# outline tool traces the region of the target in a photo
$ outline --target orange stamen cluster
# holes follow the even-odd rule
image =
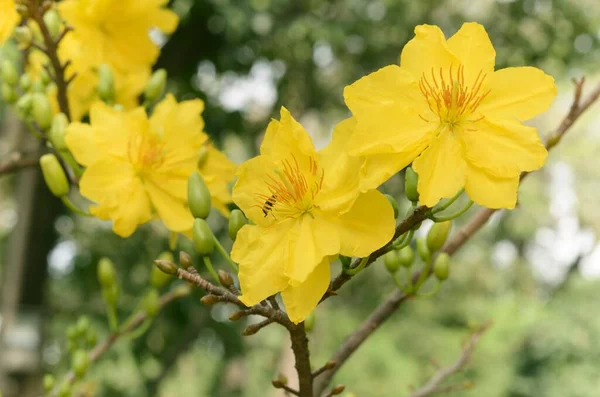
[[[457,69],[455,74],[451,65],[446,75],[441,67],[438,73],[432,68],[430,77],[424,73],[419,82],[420,89],[427,101],[431,111],[439,116],[440,122],[452,126],[463,120],[466,117],[474,112],[489,93],[489,91],[483,92],[482,87],[487,75],[480,71],[475,80],[470,86],[466,84],[464,74],[464,66],[460,65]],[[421,116],[426,121],[431,121]]]
[[[129,140],[127,150],[129,159],[138,172],[142,172],[158,168],[164,163],[165,155],[164,145],[158,137],[154,135],[142,134],[134,134]]]

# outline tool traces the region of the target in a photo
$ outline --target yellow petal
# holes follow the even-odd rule
[[[336,226],[340,241],[340,249],[339,253],[346,256],[365,257],[390,241],[394,234],[395,230],[395,222],[393,209],[387,198],[381,193],[376,190],[372,190],[368,192],[360,195],[350,210],[333,220]]]
[[[303,283],[295,286],[290,286],[282,291],[282,298],[285,305],[288,316],[293,323],[297,324],[303,321],[315,308],[329,287],[330,279],[330,265],[328,257],[323,260]]]
[[[192,150],[197,154],[200,147],[208,138],[203,132],[204,125],[204,121],[201,116],[204,109],[204,102],[199,99],[190,100],[177,103],[171,94],[168,94],[164,100],[157,105],[157,112],[153,114],[150,120],[153,130],[161,135],[167,151],[174,152],[184,151],[184,156],[188,154],[188,149]]]
[[[363,158],[348,155],[346,148],[348,141],[353,134],[356,123],[355,118],[350,118],[338,123],[334,129],[332,139],[328,146],[319,151],[319,165],[325,170],[323,186],[315,201],[315,205],[325,211],[328,211],[336,209],[341,212],[348,210],[352,205],[359,193],[359,171],[363,163]]]
[[[443,131],[437,138],[433,140],[432,144],[413,162],[413,167],[419,177],[418,186],[418,190],[420,197],[419,202],[426,206],[433,207],[442,198],[448,198],[453,196],[464,186],[465,180],[465,162],[460,144],[449,131]]]
[[[536,128],[526,126],[517,121],[490,118],[487,117],[473,125],[476,130],[464,130],[458,135],[464,144],[466,160],[475,166],[484,170],[489,174],[501,177],[512,177],[517,176],[523,171],[533,171],[543,166],[547,156],[547,151],[538,136]]]
[[[288,256],[289,248],[289,229],[295,223],[292,219],[268,228],[252,225],[246,225],[239,231],[231,252],[232,259],[239,264],[240,269],[238,274],[242,295],[240,299],[245,305],[252,306],[288,287],[288,279],[284,274],[285,261]]]
[[[150,180],[146,180],[144,185],[148,193],[153,206],[161,219],[169,230],[176,232],[182,232],[191,229],[193,222],[193,217],[184,202],[173,196],[170,192],[170,185],[158,185]]]
[[[12,33],[14,29],[20,20],[20,16],[16,10],[16,6],[14,0],[2,0],[0,3],[0,44],[1,46]]]
[[[98,207],[92,207],[90,211],[103,219],[113,219],[113,231],[122,237],[127,237],[132,234],[139,225],[149,221],[152,216],[150,203],[142,183],[131,166],[127,163],[116,160],[102,159],[88,166],[80,181],[80,191],[83,196],[97,203]]]
[[[546,74],[542,70],[532,67],[515,67],[498,70],[488,77],[487,82],[488,94],[479,107],[479,111],[484,114],[499,118],[508,118],[522,121],[527,120],[547,110],[555,98],[557,93],[554,78]]]
[[[235,176],[236,166],[228,157],[211,145],[207,145],[208,150],[206,162],[199,171],[203,177],[210,191],[213,204],[214,207],[226,216],[230,213],[226,205],[232,202],[229,184],[232,182]]]
[[[464,69],[467,82],[475,80],[479,72],[488,73],[493,73],[494,69],[496,52],[492,44],[484,27],[477,23],[470,22],[463,24],[461,28],[447,41],[448,48],[455,54],[460,61]]]
[[[499,178],[489,174],[482,170],[474,166],[468,165],[467,170],[466,184],[465,189],[469,197],[476,203],[482,206],[495,209],[502,208],[511,209],[515,207],[517,200],[517,194],[519,182],[519,176],[508,178]]]
[[[431,25],[420,25],[415,28],[415,37],[406,44],[401,55],[401,67],[409,71],[415,78],[419,79],[425,73],[430,74],[433,70],[446,69],[453,65],[459,66],[460,60],[452,53],[448,47],[444,34],[439,27]]]
[[[295,286],[305,281],[319,263],[321,263],[324,257],[337,254],[340,249],[340,239],[338,227],[320,214],[320,212],[313,210],[312,214],[305,214],[296,220],[296,224],[291,231],[289,258],[286,263],[285,271],[285,275],[290,278],[290,284]]]
[[[84,166],[89,166],[97,160],[99,153],[96,143],[93,129],[90,125],[77,122],[74,122],[69,125],[66,131],[65,140],[67,146],[77,161]]]
[[[365,156],[365,160],[360,172],[360,191],[365,192],[378,187],[408,165],[413,161],[418,150],[413,153],[395,153],[377,154]],[[421,151],[427,147],[424,145]]]

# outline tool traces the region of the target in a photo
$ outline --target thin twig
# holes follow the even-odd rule
[[[464,347],[461,354],[455,362],[449,366],[438,370],[423,386],[411,393],[409,397],[424,397],[447,390],[445,386],[441,386],[441,383],[451,376],[460,371],[469,361],[483,333],[488,329],[490,324],[487,324],[472,333],[468,341]]]
[[[328,361],[326,364],[314,371],[313,371],[312,375],[314,379],[315,378],[327,371],[333,369],[337,365],[336,362],[332,361]]]
[[[274,321],[273,319],[268,318],[258,323],[250,325],[251,326],[246,327],[242,333],[243,336],[250,336],[255,334],[262,329],[267,326],[275,322]]]
[[[395,312],[402,303],[412,297],[399,290],[395,290],[387,297],[361,325],[361,326],[345,339],[332,357],[331,361],[335,361],[339,364],[331,371],[327,372],[315,382],[315,395],[321,395],[335,374],[343,364],[373,332]],[[600,83],[582,100],[583,85],[584,79],[575,80],[575,90],[573,102],[569,111],[559,126],[546,141],[545,147],[549,150],[558,144],[564,135],[590,106],[597,101],[600,96]],[[451,255],[464,245],[467,240],[487,223],[490,218],[497,210],[484,208],[478,211],[459,231],[453,234],[442,250]],[[418,271],[413,274],[412,280],[417,280],[421,273]],[[376,260],[377,255],[373,252],[370,259]],[[408,217],[398,226],[397,230],[403,223],[407,222]],[[523,173],[521,179],[525,178],[529,174]]]
[[[2,175],[10,173],[26,168],[34,167],[38,165],[39,161],[39,157],[29,158],[22,158],[22,155],[19,153],[13,153],[8,155],[8,159],[0,162],[0,175]]]

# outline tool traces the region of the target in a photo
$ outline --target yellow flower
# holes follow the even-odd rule
[[[209,140],[203,132],[204,123],[201,114],[205,106],[201,100],[191,100],[178,103],[170,94],[156,107],[149,120],[144,109],[140,107],[128,112],[119,112],[100,102],[93,104],[90,114],[91,125],[75,122],[68,127],[65,141],[78,162],[87,167],[80,181],[80,193],[98,204],[89,210],[99,218],[113,221],[113,231],[123,237],[131,235],[139,225],[149,221],[155,213],[161,218],[167,228],[175,232],[186,232],[192,228],[193,218],[187,206],[187,178],[196,169],[200,150]]]
[[[349,256],[364,257],[385,244],[392,238],[394,231],[393,209],[384,195],[374,189],[360,195],[358,172],[363,160],[351,158],[345,154],[345,147],[354,123],[352,119],[344,121],[336,127],[332,142],[318,153],[303,127],[282,107],[280,121],[274,120],[269,124],[261,149],[261,154],[241,165],[237,173],[238,180],[233,189],[233,200],[256,225],[245,225],[239,232],[232,250],[232,259],[240,264],[239,278],[242,292],[241,300],[249,307],[280,291],[290,319],[296,323],[301,322],[315,307],[328,288],[330,280],[330,256],[340,254]]]
[[[357,122],[356,131],[349,143],[350,154],[365,156],[367,160],[361,172],[364,176],[362,189],[376,186],[412,162],[415,170],[419,175],[418,189],[422,204],[432,207],[441,199],[454,196],[463,186],[472,200],[481,205],[492,208],[511,208],[515,206],[520,172],[536,170],[544,164],[547,154],[534,128],[525,125],[521,122],[546,111],[557,93],[553,78],[532,67],[516,67],[494,71],[495,51],[484,28],[477,23],[465,23],[454,36],[447,40],[438,26],[422,25],[415,29],[416,37],[407,44],[402,53],[400,66],[390,65],[364,77],[345,89],[345,99]]]
[[[12,35],[14,29],[19,22],[20,21],[20,17],[16,10],[16,5],[14,0],[0,0],[0,46]]]
[[[166,33],[174,31],[179,20],[175,13],[163,7],[168,0],[66,0],[58,3],[58,9],[61,15],[74,29],[73,33],[82,46],[81,50],[90,63],[97,65],[105,62],[118,71],[124,73],[129,73],[148,67],[156,61],[159,53],[159,48],[150,38],[149,31],[155,27]]]

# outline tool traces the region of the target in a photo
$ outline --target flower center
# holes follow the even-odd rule
[[[151,172],[163,164],[165,157],[165,145],[157,134],[151,133],[133,133],[128,142],[128,156],[131,163],[134,167],[138,174],[146,174]]]
[[[487,74],[480,71],[475,80],[470,84],[465,83],[464,70],[464,66],[460,65],[455,71],[452,67],[445,71],[441,68],[437,71],[433,67],[429,75],[424,73],[419,82],[420,89],[428,104],[431,111],[439,117],[440,126],[446,126],[451,130],[465,122],[474,122],[479,120],[469,120],[468,117],[474,113],[480,104],[490,91],[483,92],[482,87]],[[422,119],[428,122],[434,122],[438,120],[430,120],[421,115]]]
[[[292,154],[291,159],[287,159],[282,163],[283,169],[275,169],[273,174],[269,176],[265,183],[268,189],[268,194],[260,193],[256,195],[259,202],[258,207],[260,207],[265,217],[272,216],[276,219],[294,218],[306,213],[310,213],[313,208],[313,203],[316,196],[322,187],[324,175],[324,170],[319,168],[315,159],[310,156],[307,170],[302,170],[296,158]]]

